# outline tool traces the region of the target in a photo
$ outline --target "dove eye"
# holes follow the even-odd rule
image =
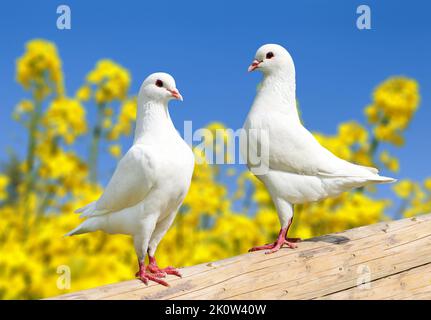
[[[159,78],[155,83],[157,87],[163,87],[163,80],[162,82]]]
[[[273,58],[274,56],[273,52],[269,52],[266,54],[266,58],[269,59]]]

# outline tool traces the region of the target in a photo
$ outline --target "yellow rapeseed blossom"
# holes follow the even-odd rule
[[[30,100],[24,99],[20,101],[16,106],[13,113],[13,118],[18,121],[23,120],[24,116],[29,114],[29,113],[33,112],[34,108],[34,103]]]
[[[95,98],[97,103],[101,104],[111,102],[114,100],[121,100],[126,98],[129,88],[131,79],[128,70],[127,70],[118,64],[108,59],[103,59],[98,62],[95,67],[87,76],[87,82],[91,85],[95,86]]]
[[[74,152],[70,151],[65,152],[59,148],[52,148],[50,144],[42,143],[37,147],[37,153],[40,159],[41,165],[40,163],[39,174],[41,178],[52,179],[66,179],[73,176],[71,174],[72,172],[75,178],[81,170],[85,170],[85,166],[82,166],[81,162]]]
[[[364,111],[366,116],[367,116],[368,121],[370,124],[374,124],[378,123],[379,119],[379,111],[377,106],[375,105],[370,105],[366,107]]]
[[[393,189],[398,196],[403,199],[409,198],[412,193],[413,193],[415,186],[415,184],[411,181],[407,179],[406,179],[404,180],[403,180],[394,185]]]
[[[9,179],[10,180],[6,175],[0,174],[0,201],[5,200],[7,197],[7,191],[6,189],[9,183]]]
[[[25,113],[32,112],[34,109],[34,105],[32,101],[25,99],[24,98],[16,107],[15,112],[20,113]]]
[[[351,147],[347,144],[337,136],[327,136],[317,133],[313,134],[318,141],[318,142],[328,149],[333,153],[338,156],[346,160],[351,159],[352,155]]]
[[[359,164],[369,166],[373,166],[372,154],[370,153],[369,136],[367,130],[357,122],[352,121],[340,124],[338,130],[337,135],[332,136],[328,136],[317,133],[314,134],[315,138],[326,148],[328,149],[340,158]]]
[[[393,117],[406,116],[410,118],[416,110],[419,104],[418,85],[415,80],[404,77],[394,77],[387,80],[377,87],[374,93],[374,102],[381,110],[385,116]]]
[[[131,98],[133,99],[128,99],[123,102],[120,109],[118,116],[117,122],[116,122],[108,133],[108,139],[112,140],[116,140],[122,135],[129,135],[131,134],[134,122],[136,120],[137,104],[136,98]]]
[[[122,153],[121,146],[122,145],[116,144],[109,146],[109,152],[113,157],[118,158],[120,157]]]
[[[62,95],[64,91],[63,86],[63,78],[61,61],[60,59],[55,45],[48,41],[40,39],[30,41],[26,45],[26,52],[17,61],[16,80],[26,89],[30,89],[33,83],[36,88],[36,93],[39,99],[42,99],[54,90],[57,95]]]
[[[355,121],[350,121],[352,122],[346,122],[339,125],[339,133],[340,139],[348,145],[350,146],[356,143],[362,144],[367,142],[368,138],[368,132],[365,128]]]
[[[91,98],[91,93],[92,95],[91,88],[87,85],[85,85],[78,89],[78,90],[76,93],[76,99],[80,101],[86,102],[87,101]]]
[[[391,143],[395,145],[400,146],[404,144],[404,139],[402,134],[409,124],[419,105],[420,99],[418,85],[416,81],[412,79],[404,77],[393,77],[388,79],[376,88],[373,95],[373,103],[367,107],[365,112],[370,123],[375,125],[374,132],[375,136],[378,140]]]
[[[422,185],[416,182],[408,181],[403,184],[403,185],[398,187],[400,194],[399,196],[404,199],[403,206],[406,209],[402,212],[405,217],[409,217],[420,214],[427,213],[431,211],[431,178],[426,178]],[[402,184],[404,181],[401,181]]]
[[[388,151],[383,151],[380,155],[380,161],[384,164],[386,168],[394,172],[398,172],[399,170],[399,162],[396,158],[391,156]]]
[[[46,127],[48,136],[53,137],[62,137],[67,144],[73,143],[77,137],[85,133],[87,129],[85,116],[86,114],[85,110],[77,100],[63,97],[52,101],[45,114],[42,120],[43,125]]]
[[[104,117],[106,118],[103,118],[102,124],[102,128],[104,129],[108,129],[112,127],[112,119],[108,117]]]

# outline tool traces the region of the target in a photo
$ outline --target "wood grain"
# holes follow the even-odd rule
[[[284,248],[275,254],[267,255],[262,252],[249,253],[223,260],[198,265],[181,269],[183,279],[168,275],[169,288],[154,284],[146,286],[137,279],[55,297],[50,299],[431,299],[431,214],[412,218],[366,226],[302,241],[297,249]]]

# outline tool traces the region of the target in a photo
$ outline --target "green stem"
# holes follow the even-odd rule
[[[375,136],[374,137],[373,135],[372,140],[370,148],[370,153],[371,157],[373,157],[375,153],[376,152],[379,145],[379,141],[377,140]]]
[[[36,136],[39,124],[41,119],[42,113],[42,104],[40,100],[35,99],[35,109],[31,116],[29,128],[29,141],[28,146],[27,157],[26,161],[28,174],[32,174],[34,168],[35,158],[36,140]]]
[[[34,168],[35,166],[35,155],[37,143],[36,144],[37,133],[39,125],[42,115],[42,102],[37,96],[38,87],[36,87],[33,92],[33,97],[35,104],[35,108],[31,115],[28,132],[29,136],[26,163],[27,169],[25,177],[25,185],[24,204],[25,212],[24,210],[23,237],[25,239],[27,239],[29,231],[30,203],[29,194],[35,189],[36,173]]]
[[[102,134],[102,130],[103,112],[105,105],[103,104],[97,104],[97,113],[96,124],[93,129],[92,134],[92,139],[90,149],[89,159],[90,181],[93,183],[97,183],[98,174],[97,172],[97,168],[99,151],[99,147]]]

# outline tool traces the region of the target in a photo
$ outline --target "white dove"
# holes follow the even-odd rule
[[[242,155],[247,161],[248,166],[253,172],[253,166],[248,158],[262,151],[262,163],[259,165],[267,170],[256,175],[265,185],[271,196],[277,211],[281,226],[278,238],[274,243],[252,248],[250,251],[270,249],[267,253],[277,252],[284,244],[291,248],[295,248],[296,244],[300,239],[287,238],[287,234],[293,219],[294,210],[293,205],[317,201],[328,197],[335,196],[350,189],[377,183],[390,183],[396,179],[380,176],[377,169],[353,164],[339,158],[320,145],[310,132],[301,124],[296,107],[295,88],[295,70],[293,61],[290,55],[282,46],[274,44],[268,44],[259,48],[248,71],[259,70],[263,72],[263,80],[260,85],[252,106],[243,127],[246,134],[242,136],[241,149]],[[267,150],[266,156],[262,150]]]
[[[144,80],[139,92],[136,127],[133,145],[119,162],[117,167],[102,196],[97,200],[76,211],[88,219],[66,235],[75,235],[100,230],[112,234],[118,233],[131,235],[138,258],[139,270],[136,275],[146,284],[151,280],[163,285],[168,286],[161,278],[169,274],[181,276],[177,269],[170,267],[162,269],[158,267],[154,256],[158,245],[172,223],[188,191],[191,181],[194,165],[194,156],[192,151],[176,130],[169,115],[168,108],[168,102],[172,99],[183,100],[176,86],[174,78],[167,73],[154,73]],[[145,267],[145,259],[147,252],[149,257],[149,265]]]

